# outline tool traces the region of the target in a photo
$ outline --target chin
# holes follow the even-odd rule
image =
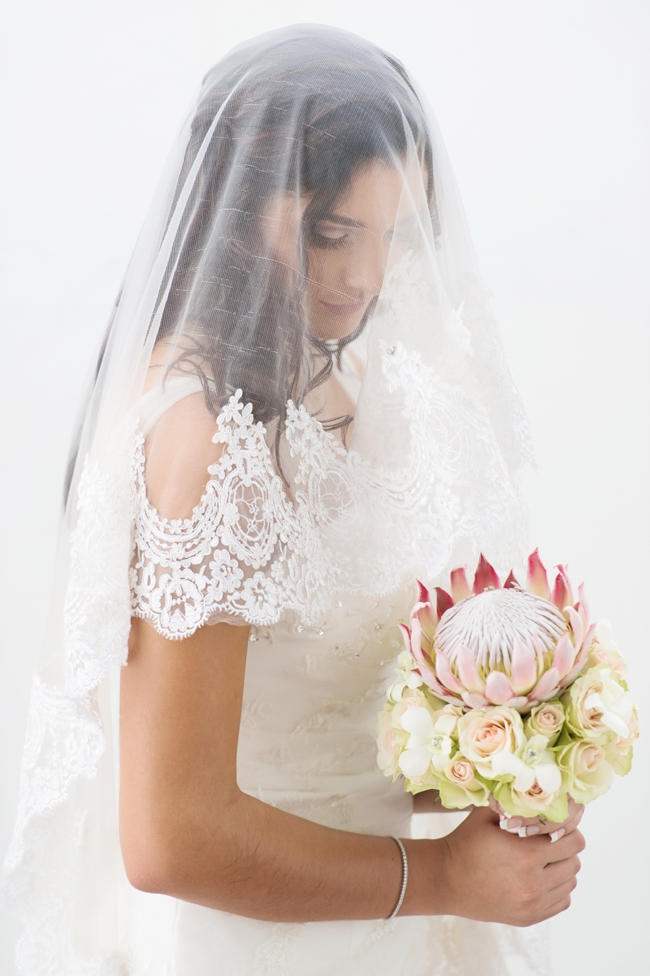
[[[324,340],[340,340],[352,334],[362,322],[367,311],[368,305],[360,311],[356,309],[354,313],[344,313],[336,312],[332,313],[320,311],[320,314],[312,314],[309,325],[310,332],[317,338]]]

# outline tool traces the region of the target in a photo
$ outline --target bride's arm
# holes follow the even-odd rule
[[[238,790],[236,775],[236,755],[249,627],[219,625],[202,628],[184,641],[168,641],[146,622],[133,618],[128,663],[121,673],[121,738],[120,836],[125,867],[131,884],[144,890],[162,892],[215,908],[262,919],[303,921],[315,919],[382,918],[392,911],[400,889],[401,863],[399,851],[392,839],[330,829],[272,807]],[[442,911],[432,878],[441,871],[441,850],[434,845],[406,841],[410,856],[408,889],[403,911],[416,914]]]
[[[132,620],[128,665],[121,672],[120,733],[120,837],[125,868],[132,885],[145,891],[165,893],[195,903],[259,919],[287,921],[384,918],[397,902],[402,877],[398,848],[390,838],[331,829],[275,808],[239,791],[236,774],[236,756],[249,628],[221,624],[203,627],[182,641],[167,641],[147,621]],[[476,811],[450,836],[441,840],[405,840],[410,870],[402,914],[455,914],[527,925],[567,908],[583,840],[576,830],[551,847],[546,839],[513,837],[498,829],[496,814],[484,808]]]

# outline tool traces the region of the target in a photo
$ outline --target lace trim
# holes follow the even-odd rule
[[[232,396],[218,417],[213,441],[226,446],[221,459],[207,469],[210,476],[201,498],[189,518],[167,519],[146,498],[144,436],[139,431],[134,449],[135,514],[133,552],[129,574],[132,614],[150,620],[161,634],[173,640],[188,636],[202,625],[220,620],[264,626],[276,623],[285,612],[295,612],[303,622],[313,626],[327,611],[328,601],[343,589],[384,596],[418,566],[430,576],[442,571],[452,550],[465,539],[473,557],[477,539],[485,539],[485,526],[499,527],[491,553],[498,564],[499,550],[508,551],[521,533],[521,504],[494,440],[494,433],[479,404],[424,366],[418,355],[398,345],[383,348],[384,395],[395,403],[393,429],[382,433],[399,447],[400,463],[390,466],[374,464],[354,449],[347,451],[304,407],[288,402],[285,437],[295,468],[291,501],[275,468],[262,423],[254,421],[251,405],[242,403],[240,390]],[[477,491],[473,471],[481,470],[481,482]]]

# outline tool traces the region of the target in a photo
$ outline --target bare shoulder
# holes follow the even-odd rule
[[[161,515],[167,518],[186,518],[191,516],[194,507],[200,499],[210,476],[208,470],[223,455],[223,445],[212,440],[217,430],[216,415],[206,402],[203,390],[189,393],[170,405],[158,419],[145,440],[146,476],[148,499]],[[169,360],[169,353],[160,345],[154,349],[145,386],[145,393],[160,385]],[[188,374],[171,369],[166,379],[174,379]]]

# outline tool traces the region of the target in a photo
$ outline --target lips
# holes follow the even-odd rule
[[[321,303],[330,313],[342,315],[351,314],[362,312],[365,306],[363,302],[343,304],[335,304],[326,302],[321,299]]]

